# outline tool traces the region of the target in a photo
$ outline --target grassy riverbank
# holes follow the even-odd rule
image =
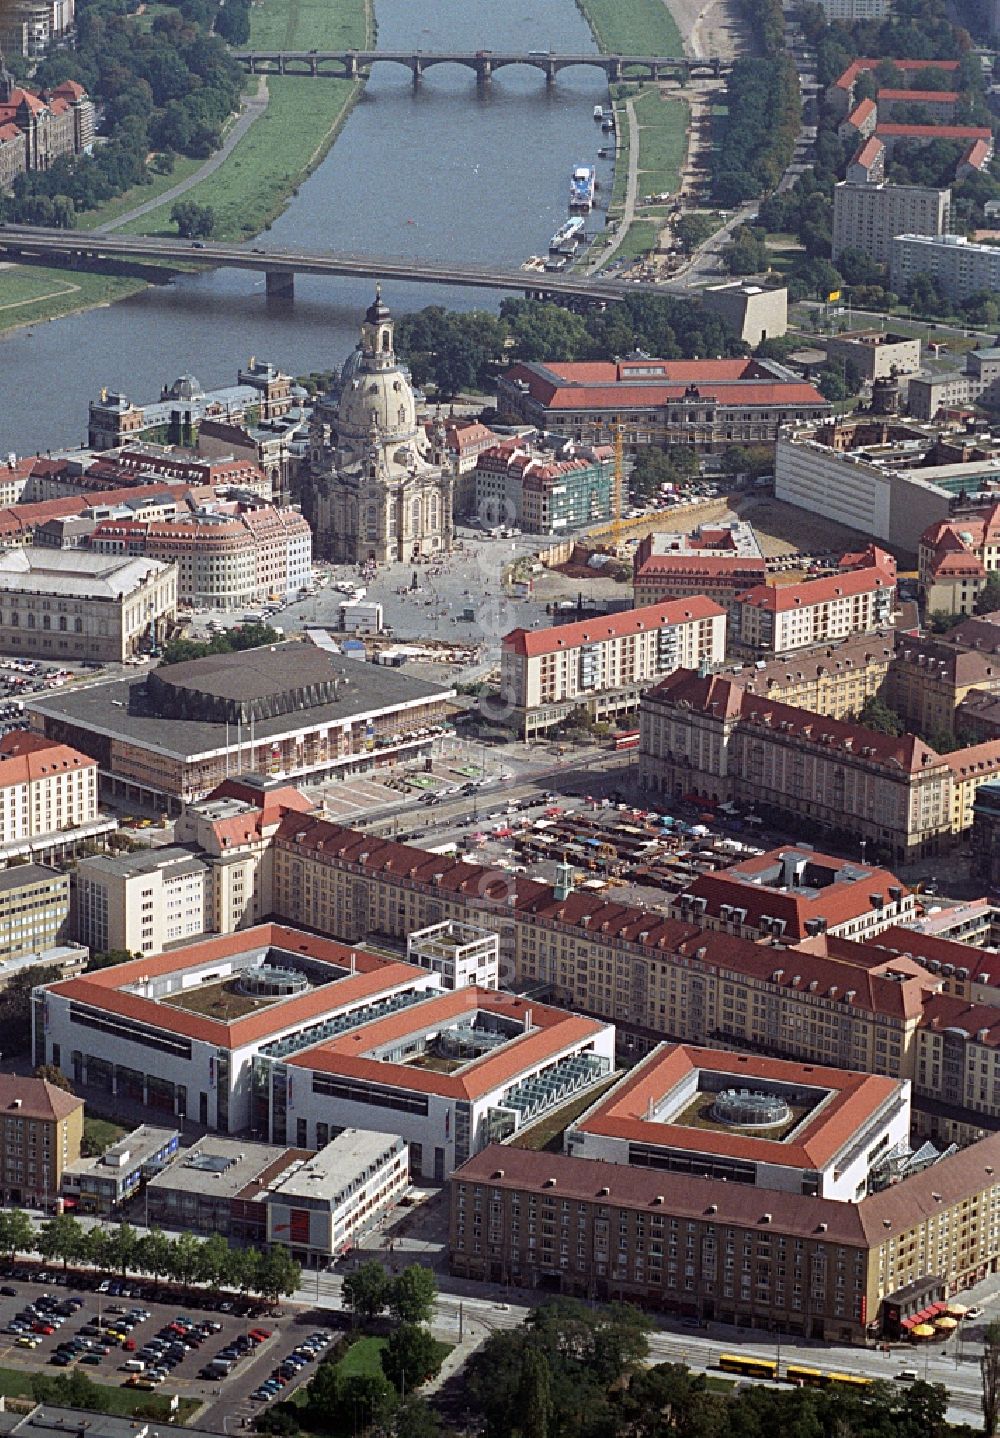
[[[594,34],[600,49],[605,53],[641,55],[679,56],[683,54],[683,41],[677,26],[662,0],[613,0],[575,0]]]
[[[0,334],[8,331],[122,299],[144,288],[145,282],[137,278],[27,265],[0,265]]]
[[[347,80],[268,77],[269,106],[217,171],[187,192],[185,198],[215,209],[217,238],[242,239],[258,233],[281,212],[296,187],[323,159],[361,91],[360,83]],[[251,10],[251,48],[318,49],[363,48],[374,39],[370,5],[359,0],[277,0],[263,0]],[[175,234],[166,204],[124,227],[124,233]]]

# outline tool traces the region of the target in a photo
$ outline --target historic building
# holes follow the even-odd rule
[[[318,551],[337,562],[396,563],[446,552],[452,543],[454,475],[443,424],[435,426],[430,438],[417,421],[414,393],[407,371],[397,361],[393,347],[393,320],[378,291],[362,325],[360,342],[342,369],[337,402],[328,426],[319,422],[313,434],[311,518]]]

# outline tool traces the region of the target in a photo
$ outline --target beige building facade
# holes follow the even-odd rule
[[[846,181],[833,186],[833,262],[846,250],[856,248],[881,265],[889,263],[891,242],[896,235],[911,234],[938,236],[947,232],[951,207],[951,189],[938,189],[887,183],[863,184]]]

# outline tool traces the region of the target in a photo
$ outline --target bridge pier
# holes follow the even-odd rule
[[[421,86],[423,75],[423,66],[421,60],[416,59],[412,66],[412,82],[414,90],[418,90]]]
[[[622,78],[622,66],[620,57],[616,56],[611,56],[608,60],[606,67],[606,72],[610,81],[620,82]]]
[[[550,89],[555,86],[557,71],[555,66],[550,60],[546,65],[544,73],[545,73],[546,86]]]
[[[275,271],[269,270],[265,272],[266,286],[266,300],[275,300],[290,301],[294,299],[294,271]]]
[[[489,58],[479,57],[476,62],[477,87],[481,90],[490,89],[492,82],[492,63]]]

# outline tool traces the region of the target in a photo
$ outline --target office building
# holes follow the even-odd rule
[[[94,855],[78,861],[74,902],[75,936],[94,952],[116,950],[141,955],[159,954],[165,949],[209,931],[210,897],[209,867],[195,852],[179,846],[152,847],[118,855]]]
[[[863,634],[871,634],[893,625],[896,588],[896,565],[892,555],[872,544],[854,566],[836,574],[791,584],[759,585],[739,597],[738,641],[744,650],[763,655],[783,655]]]
[[[119,557],[63,549],[17,548],[0,553],[0,649],[9,654],[44,658],[50,660],[93,660],[118,663],[162,641],[175,618],[177,601],[177,572],[173,565],[147,559]]]
[[[78,742],[98,763],[102,783],[109,793],[178,813],[183,804],[204,798],[226,780],[257,774],[283,781],[369,771],[381,765],[427,756],[454,691],[381,665],[363,665],[304,642],[291,641],[273,646],[203,658],[157,668],[140,679],[109,681],[28,701],[26,711],[37,730]]]
[[[497,438],[493,446],[480,452],[476,463],[472,513],[486,527],[507,526],[518,527],[529,533],[558,534],[612,518],[614,456],[611,445],[583,446],[571,441],[552,445],[543,438],[522,436],[508,439]]]
[[[874,635],[856,636],[816,650],[795,653],[791,657],[757,661],[752,665],[742,662],[732,664],[722,671],[736,679],[747,692],[837,719],[848,719],[857,714],[869,699],[881,694],[895,653],[896,635],[890,630]]]
[[[846,250],[859,250],[879,264],[889,264],[891,242],[896,235],[905,234],[939,236],[948,233],[951,210],[951,190],[886,183],[852,183],[844,181],[835,185],[833,192],[833,257],[834,261]]]
[[[553,363],[517,363],[497,380],[497,406],[502,419],[510,423],[522,422],[559,436],[589,443],[608,443],[620,425],[624,447],[631,452],[651,444],[684,444],[703,452],[738,444],[773,441],[781,424],[816,418],[828,413],[830,406],[811,384],[803,383],[776,362],[752,359],[672,361],[644,357],[615,362]]]
[[[661,1171],[664,1175],[691,1174],[725,1183],[855,1203],[866,1197],[885,1158],[908,1148],[910,1121],[910,1084],[888,1078],[725,1051],[664,1044],[635,1066],[566,1129],[565,1152],[574,1157]]]
[[[109,1147],[100,1155],[80,1158],[64,1167],[61,1190],[67,1206],[85,1214],[112,1215],[139,1192],[143,1182],[148,1180],[178,1152],[180,1134],[176,1129],[143,1124]]]
[[[726,647],[726,615],[722,607],[705,598],[692,597],[539,630],[514,629],[502,640],[500,703],[510,725],[524,738],[536,737],[567,719],[577,708],[585,708],[593,719],[604,720],[635,712],[643,689],[679,666],[713,665],[724,660]]]
[[[2,1074],[0,1078],[0,1126],[2,1133],[0,1152],[0,1198],[5,1206],[49,1207],[59,1192],[64,1168],[79,1158],[83,1131],[84,1101],[45,1080]]]
[[[13,962],[31,955],[38,956],[63,944],[68,935],[70,900],[69,874],[33,862],[0,869],[0,984],[4,983],[6,970],[14,967]]]
[[[889,380],[914,374],[921,368],[921,339],[891,332],[873,331],[850,331],[843,334],[830,336],[826,341],[827,358],[829,363],[850,366],[865,381],[872,383],[878,379]]]

